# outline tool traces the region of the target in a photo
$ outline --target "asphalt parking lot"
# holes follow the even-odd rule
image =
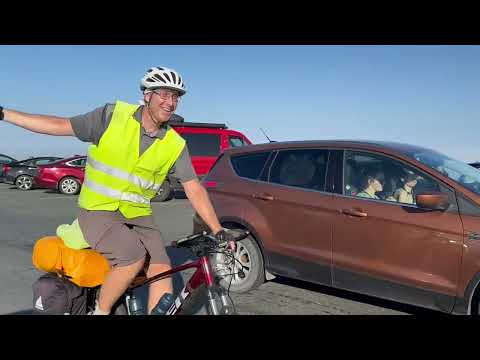
[[[31,264],[31,255],[34,243],[38,238],[54,234],[58,225],[72,222],[76,216],[76,206],[77,196],[66,196],[50,190],[38,189],[24,192],[16,189],[11,185],[0,183],[0,226],[1,230],[0,243],[0,314],[27,314],[32,307],[32,298],[31,285],[40,274]],[[239,314],[276,315],[374,315],[428,314],[430,311],[379,299],[292,280],[277,278],[246,294],[236,294],[232,296]],[[181,193],[173,200],[165,203],[153,202],[155,220],[162,231],[165,243],[169,245],[171,241],[191,233],[193,209]],[[166,248],[175,265],[188,261],[188,255],[181,250]],[[174,286],[178,291],[183,285],[183,278],[174,278]]]

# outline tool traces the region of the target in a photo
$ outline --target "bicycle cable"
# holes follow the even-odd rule
[[[235,275],[244,274],[243,270],[244,266],[235,256],[232,252],[228,250],[224,250],[220,251],[211,251],[210,254],[221,254],[227,259],[232,260],[229,262],[226,261],[222,263],[226,267],[231,269],[231,273],[226,273],[221,276],[224,278],[228,276],[230,277],[227,289],[227,295],[231,303],[235,313],[236,313],[236,308],[235,304],[230,295],[230,289]],[[239,272],[235,272],[235,265],[237,261],[241,268]]]
[[[212,247],[209,252],[211,255],[216,254],[222,254],[225,259],[230,260],[229,262],[225,261],[222,261],[223,267],[228,269],[232,269],[230,273],[229,272],[223,273],[220,277],[224,279],[229,276],[230,280],[226,289],[226,293],[229,300],[232,305],[234,311],[236,314],[236,308],[233,300],[230,295],[230,291],[231,285],[233,281],[233,276],[237,274],[234,271],[234,265],[231,267],[235,262],[235,257],[230,250],[223,249],[219,251],[217,247]],[[220,283],[219,286],[223,286]],[[216,268],[217,272],[219,270]]]

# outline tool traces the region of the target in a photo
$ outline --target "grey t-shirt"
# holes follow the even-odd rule
[[[92,111],[82,115],[75,116],[70,118],[71,125],[76,136],[79,140],[92,143],[98,145],[101,138],[108,127],[112,117],[115,104],[107,104]],[[183,183],[197,178],[194,171],[187,146],[185,146],[179,157],[170,171],[170,175],[174,177]],[[140,145],[139,149],[140,155],[157,139],[163,139],[169,127],[165,125],[158,130],[156,134],[152,135],[147,134],[141,125],[140,140],[139,138]],[[134,113],[134,118],[141,123],[142,106]]]

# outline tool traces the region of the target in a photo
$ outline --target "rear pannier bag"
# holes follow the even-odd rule
[[[33,294],[33,314],[54,315],[85,315],[87,312],[87,293],[88,289],[80,287],[65,278],[52,273],[47,273],[36,280],[32,286]]]

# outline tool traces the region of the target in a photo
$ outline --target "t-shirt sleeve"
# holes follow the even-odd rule
[[[186,144],[180,155],[173,166],[170,171],[170,175],[177,179],[182,183],[192,180],[197,178],[191,160],[188,150]]]
[[[114,106],[114,104],[106,104],[106,105],[99,107],[92,111],[81,115],[76,116],[69,118],[75,135],[80,140],[86,142],[90,142],[96,145],[98,145],[100,139],[106,130],[112,117]]]

